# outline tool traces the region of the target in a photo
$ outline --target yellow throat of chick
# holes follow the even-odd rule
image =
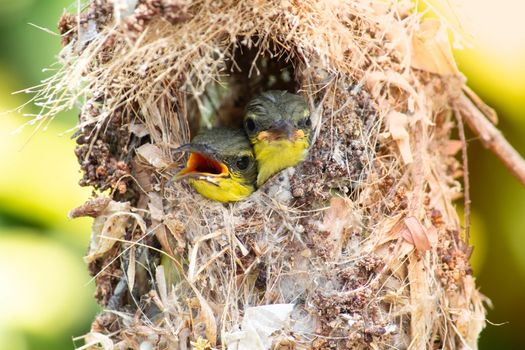
[[[294,166],[305,159],[309,145],[309,139],[303,130],[296,130],[292,139],[276,135],[268,131],[263,131],[259,133],[257,137],[253,142],[254,151],[258,165],[257,187],[261,186],[273,175],[286,168]]]

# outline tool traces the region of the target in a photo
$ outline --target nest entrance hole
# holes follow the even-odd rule
[[[264,91],[273,90],[285,90],[292,93],[297,93],[299,89],[295,68],[298,61],[288,52],[277,48],[276,44],[270,44],[268,48],[263,48],[257,45],[249,45],[240,44],[233,46],[225,56],[224,63],[224,74],[216,81],[209,83],[202,95],[195,96],[188,101],[188,118],[192,137],[196,135],[201,128],[209,128],[219,126],[233,128],[241,128],[246,106],[251,99]],[[250,42],[257,42],[257,38],[250,38]],[[244,38],[239,38],[237,42],[244,42]]]

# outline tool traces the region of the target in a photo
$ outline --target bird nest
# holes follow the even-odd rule
[[[63,67],[41,87],[36,97],[45,109],[42,119],[81,101],[76,154],[84,176],[80,184],[97,189],[96,196],[70,213],[72,217],[93,216],[94,221],[87,261],[96,285],[96,298],[105,309],[94,321],[82,349],[382,349],[474,348],[484,323],[485,311],[470,268],[468,237],[462,230],[453,201],[461,196],[462,165],[455,157],[463,143],[450,137],[455,124],[453,105],[466,88],[450,52],[445,25],[439,20],[423,18],[411,1],[350,0],[346,1],[126,0],[93,0],[74,14],[65,13],[59,23],[64,48],[60,55]],[[184,182],[170,182],[174,172],[184,166],[185,158],[172,150],[189,141],[199,128],[215,125],[238,127],[248,100],[269,88],[302,94],[312,110],[313,140],[306,161],[275,176],[245,201],[226,205],[203,198]]]

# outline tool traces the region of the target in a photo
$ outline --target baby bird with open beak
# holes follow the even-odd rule
[[[255,191],[255,185],[257,174],[257,167],[251,145],[243,131],[223,128],[216,128],[203,131],[193,138],[190,143],[179,147],[176,151],[191,152],[185,168],[175,175],[175,180],[188,178],[191,185],[202,195],[210,199],[222,202],[232,202],[243,200]]]

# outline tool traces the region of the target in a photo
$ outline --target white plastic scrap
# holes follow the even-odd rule
[[[229,333],[225,335],[225,341],[228,350],[266,350],[270,349],[272,342],[271,335],[285,326],[294,307],[294,304],[273,304],[247,308],[243,319],[240,331]]]

